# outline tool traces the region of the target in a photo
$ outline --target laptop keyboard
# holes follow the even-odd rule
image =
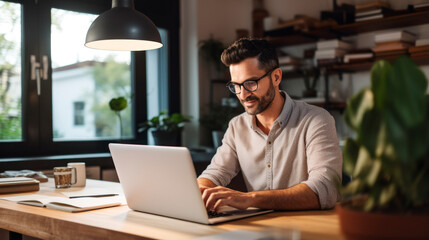
[[[226,216],[230,216],[234,214],[230,212],[219,212],[211,211],[207,211],[208,215],[209,218],[222,217]]]

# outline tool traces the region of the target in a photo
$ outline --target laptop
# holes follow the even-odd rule
[[[133,210],[153,214],[200,223],[205,224],[214,224],[228,221],[272,212],[274,210],[266,210],[251,208],[244,210],[231,210],[217,214],[210,217],[206,209],[197,183],[195,171],[190,153],[188,149],[184,147],[171,147],[127,144],[116,144],[110,143],[109,147],[118,176],[123,189],[128,206]]]

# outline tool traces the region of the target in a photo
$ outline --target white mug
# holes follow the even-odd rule
[[[71,185],[74,187],[84,187],[86,184],[86,172],[85,163],[83,162],[70,162],[72,163],[68,163],[68,166],[76,169],[76,174],[72,174],[72,182],[74,182],[76,183]]]

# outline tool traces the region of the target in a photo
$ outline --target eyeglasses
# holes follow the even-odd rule
[[[240,94],[241,92],[242,87],[244,87],[247,91],[252,92],[256,91],[258,88],[258,82],[267,76],[273,71],[277,68],[275,68],[267,72],[262,76],[257,79],[255,79],[247,80],[242,83],[238,83],[230,82],[226,85],[231,92],[235,94]]]

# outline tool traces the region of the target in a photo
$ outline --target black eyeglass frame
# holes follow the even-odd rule
[[[250,79],[245,81],[241,83],[235,83],[231,81],[226,84],[226,86],[232,93],[236,94],[240,94],[241,92],[242,87],[244,87],[247,91],[252,92],[253,92],[257,91],[259,86],[258,82],[269,75],[270,74],[276,69],[279,67],[275,67],[260,77],[256,79]],[[256,89],[254,90],[250,90],[245,86],[246,82],[256,82]],[[235,92],[235,87],[233,88],[230,87],[236,85],[240,86],[240,92]]]

